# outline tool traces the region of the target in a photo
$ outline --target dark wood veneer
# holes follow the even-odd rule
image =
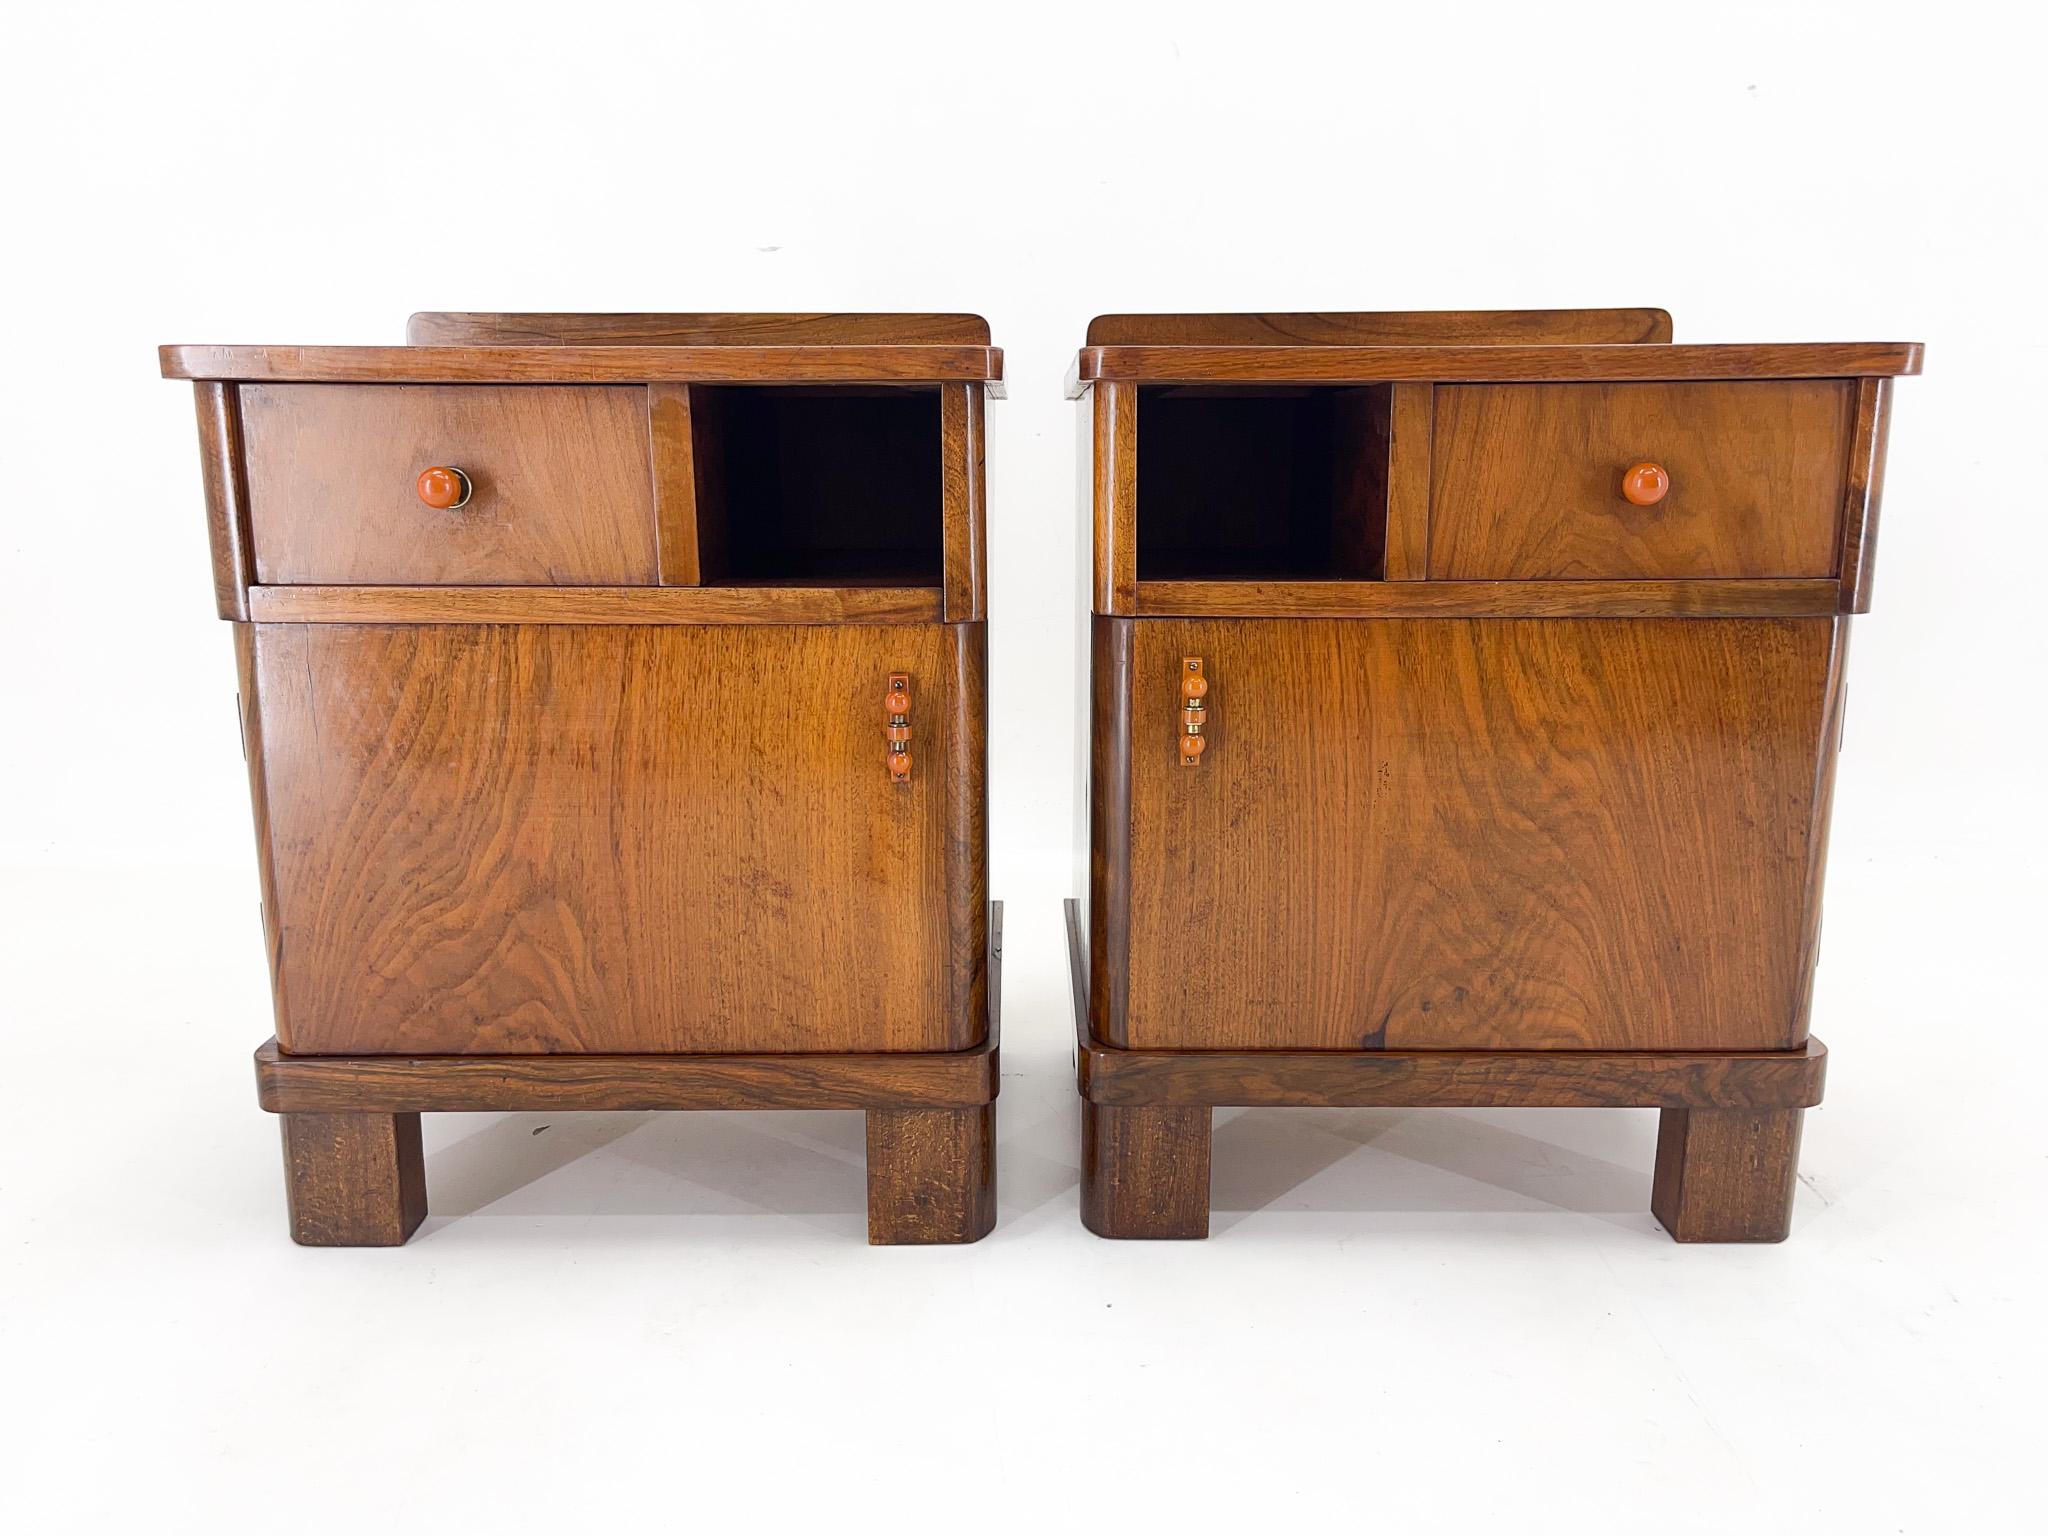
[[[718,345],[989,345],[991,331],[985,318],[964,314],[756,313],[497,313],[419,312],[409,317],[406,342],[418,346],[524,346],[603,345],[668,347]]]
[[[171,345],[160,349],[160,367],[167,378],[283,383],[488,383],[639,384],[674,381],[713,384],[934,384],[958,382],[998,385],[1002,376],[1001,349],[983,346],[801,344],[797,345],[446,347],[308,347]]]
[[[1868,607],[1892,378],[1920,370],[1918,345],[1674,346],[1662,310],[1103,317],[1093,324],[1068,385],[1092,396],[1094,621],[1086,920],[1070,909],[1083,1114],[1083,1220],[1105,1236],[1204,1236],[1211,1105],[1642,1105],[1664,1111],[1652,1209],[1680,1241],[1776,1240],[1787,1233],[1801,1112],[1819,1101],[1825,1053],[1807,1037],[1849,620]],[[1189,668],[1201,677],[1200,710],[1181,708]]]
[[[1208,346],[1140,345],[1090,346],[1081,351],[1070,394],[1098,382],[1290,384],[1346,384],[1410,380],[1440,383],[1577,382],[1884,377],[1918,374],[1922,351],[1917,343],[1872,344],[1505,346]]]
[[[277,1039],[258,1056],[262,1104],[282,1117],[293,1236],[309,1244],[399,1244],[426,1211],[418,1114],[453,1109],[858,1107],[869,1112],[870,1237],[877,1242],[972,1242],[993,1222],[999,916],[987,893],[984,396],[1001,374],[984,322],[969,315],[418,315],[409,348],[163,348],[163,372],[195,380],[217,608],[234,627]]]
[[[1212,1108],[1224,1106],[1454,1108],[1543,1107],[1641,1107],[1663,1111],[1652,1197],[1653,1213],[1679,1241],[1781,1240],[1786,1234],[1799,1121],[1803,1110],[1821,1102],[1828,1053],[1817,1039],[1781,1052],[1334,1050],[1121,1049],[1091,1036],[1086,1020],[1090,982],[1076,901],[1066,902],[1076,1037],[1077,1085],[1083,1100],[1083,1217],[1090,1230],[1107,1237],[1202,1237],[1207,1231]]]
[[[771,1110],[862,1110],[867,1116],[869,1236],[872,1243],[971,1242],[988,1233],[995,1218],[994,1101],[999,1090],[1001,903],[992,904],[989,1026],[979,1045],[952,1053],[825,1053],[799,1056],[689,1055],[446,1056],[419,1058],[286,1055],[270,1040],[255,1055],[259,1103],[282,1120],[293,1238],[314,1246],[393,1246],[404,1243],[429,1211],[419,1117],[424,1112]]]

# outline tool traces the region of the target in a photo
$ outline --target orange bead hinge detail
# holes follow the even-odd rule
[[[1622,492],[1626,500],[1637,506],[1650,506],[1662,501],[1670,488],[1670,476],[1664,467],[1654,462],[1644,461],[1630,466],[1624,473],[1622,479]]]
[[[1207,720],[1206,699],[1209,689],[1202,658],[1186,657],[1183,661],[1180,686],[1181,706],[1181,730],[1178,736],[1179,760],[1183,766],[1192,766],[1197,763],[1208,745],[1203,733]]]
[[[473,488],[470,478],[463,470],[450,466],[432,466],[422,471],[416,479],[416,493],[424,504],[436,510],[459,510],[470,500]]]
[[[892,673],[889,678],[885,707],[888,719],[886,734],[888,749],[886,761],[892,783],[906,783],[910,781],[912,760],[909,748],[911,729],[908,717],[911,705],[908,674]]]

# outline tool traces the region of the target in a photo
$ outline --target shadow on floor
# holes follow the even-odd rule
[[[1217,1112],[1212,1166],[1212,1232],[1223,1233],[1254,1213],[1279,1208],[1302,1212],[1572,1212],[1639,1226],[1647,1209],[1655,1117],[1606,1110],[1489,1112],[1365,1109],[1226,1109]],[[429,1199],[435,1218],[768,1215],[858,1238],[865,1230],[865,1131],[858,1112],[509,1114],[495,1117],[428,1152]],[[1064,1070],[1007,1074],[998,1114],[999,1222],[995,1235],[1076,1221],[1080,1109]]]

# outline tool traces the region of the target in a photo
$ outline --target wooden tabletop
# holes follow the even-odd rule
[[[1097,345],[1082,348],[1068,380],[1068,396],[1075,399],[1097,380],[1152,383],[1327,384],[1398,381],[1471,382],[1729,380],[1912,375],[1920,372],[1922,347],[1917,342],[1752,345],[1688,345],[1652,344],[1453,346],[1239,345]]]
[[[165,378],[251,382],[458,383],[633,383],[656,382],[828,384],[999,383],[1002,377],[1002,349],[980,345],[426,346],[244,346],[170,345],[160,348],[161,371]]]

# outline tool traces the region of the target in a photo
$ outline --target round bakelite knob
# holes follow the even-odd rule
[[[1622,479],[1622,492],[1627,501],[1637,506],[1649,506],[1660,502],[1668,492],[1671,478],[1662,465],[1646,461],[1631,465],[1624,473]]]
[[[909,711],[911,702],[907,691],[895,690],[886,695],[885,706],[888,712],[893,715],[906,715]]]
[[[1181,752],[1184,757],[1192,758],[1199,757],[1206,748],[1207,743],[1204,737],[1197,735],[1183,736],[1181,743]]]
[[[888,760],[888,765],[892,773],[900,777],[908,775],[911,769],[912,759],[909,753],[892,753]]]
[[[416,491],[421,501],[429,507],[438,510],[459,509],[467,503],[472,493],[472,482],[463,470],[450,466],[433,466],[422,471],[416,479]]]
[[[1207,679],[1199,674],[1190,674],[1183,677],[1182,690],[1184,697],[1191,700],[1204,698],[1209,688]]]

